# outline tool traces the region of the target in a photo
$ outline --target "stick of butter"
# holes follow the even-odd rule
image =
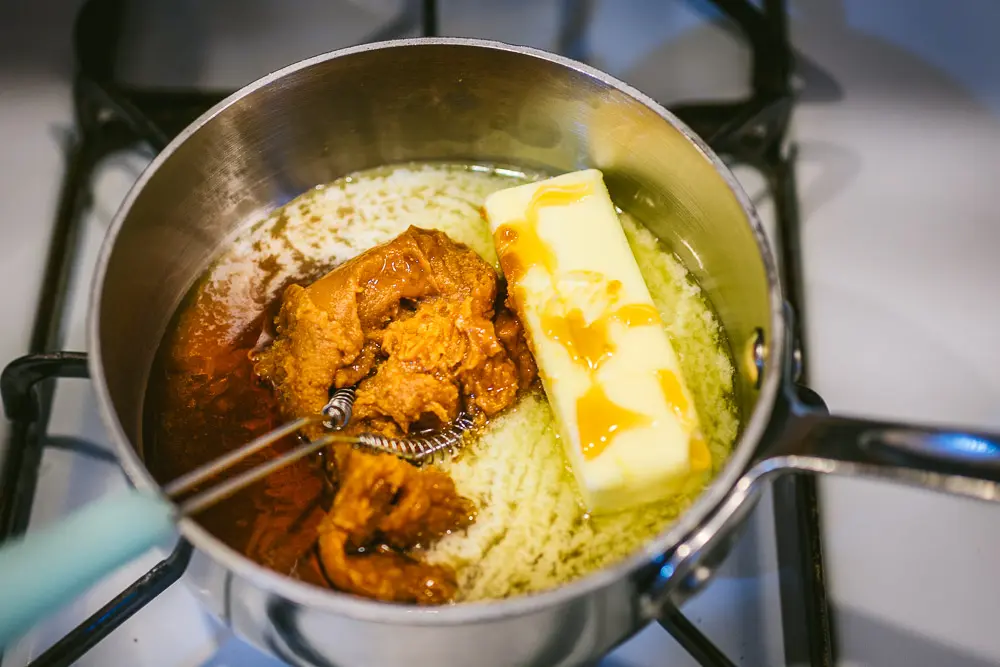
[[[589,510],[594,513],[615,512],[687,491],[703,480],[711,462],[691,396],[682,376],[678,360],[628,244],[599,170],[585,170],[496,192],[486,199],[485,210],[508,286],[511,304],[521,319],[560,430],[560,436]]]

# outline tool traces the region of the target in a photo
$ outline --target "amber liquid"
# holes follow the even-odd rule
[[[197,286],[179,309],[155,358],[145,404],[144,439],[147,465],[158,482],[165,483],[252,440],[282,423],[275,397],[254,375],[250,355],[265,321],[271,319],[278,304],[272,302],[246,330],[228,341],[205,339],[213,334],[210,309],[197,299]],[[300,460],[193,517],[207,530],[235,550],[276,571],[319,585],[328,585],[315,560],[316,527],[332,501],[331,488],[324,475],[321,459]],[[288,450],[297,444],[297,436],[289,436],[234,468],[229,474],[235,474]],[[202,313],[197,325],[187,320],[193,311]]]

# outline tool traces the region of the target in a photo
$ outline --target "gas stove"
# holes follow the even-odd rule
[[[81,8],[76,27],[77,74],[74,85],[77,131],[69,150],[68,167],[31,351],[86,350],[87,294],[100,243],[119,204],[154,153],[198,114],[223,97],[224,91],[144,87],[124,82],[114,64],[121,43],[124,2],[89,0]],[[769,492],[756,509],[738,545],[710,586],[690,603],[619,648],[601,663],[605,667],[681,667],[687,665],[733,665],[832,664],[814,486],[809,479],[786,479]],[[226,665],[265,666],[283,664],[241,641],[199,605],[185,583],[184,571],[191,549],[182,541],[171,549],[149,553],[115,573],[29,633],[3,654],[2,667],[69,665]],[[763,10],[748,2],[716,2],[747,40],[753,74],[749,94],[734,102],[671,105],[674,110],[733,164],[735,172],[758,205],[783,266],[789,299],[802,310],[793,150],[784,137],[791,117],[791,55],[786,35],[784,2],[766,2]],[[124,488],[126,483],[97,412],[93,390],[85,379],[61,379],[39,385],[40,419],[14,424],[0,489],[0,539],[52,521],[90,501]],[[374,34],[381,38],[420,32],[435,35],[438,10],[435,2],[410,2],[396,21]],[[578,15],[588,13],[588,2],[564,3],[557,47],[581,60],[589,56]]]

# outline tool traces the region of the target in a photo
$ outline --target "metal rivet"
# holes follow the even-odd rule
[[[797,339],[792,354],[792,365],[793,363],[792,372],[793,382],[798,382],[801,380],[803,369],[803,355],[800,343]]]
[[[761,387],[764,373],[766,358],[766,348],[764,334],[762,328],[757,328],[750,348],[751,356],[751,365],[750,369],[753,385],[758,389]]]

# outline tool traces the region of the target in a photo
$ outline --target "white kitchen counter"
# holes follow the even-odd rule
[[[839,94],[805,71],[805,94],[795,116],[795,135],[801,147],[800,172],[812,384],[835,411],[903,419],[961,423],[1000,430],[1000,261],[1000,218],[995,203],[1000,181],[1000,44],[993,35],[1000,22],[1000,5],[984,0],[881,0],[804,0],[795,3],[794,37],[799,48],[839,83]],[[994,574],[1000,546],[1000,508],[860,481],[828,480],[821,485],[827,568],[843,665],[976,666],[1000,664],[1000,578]],[[60,135],[69,125],[69,31],[75,3],[44,0],[7,6],[0,21],[0,269],[4,323],[0,337],[0,364],[26,350],[62,168]],[[596,63],[665,101],[691,96],[712,97],[744,91],[739,49],[721,31],[704,25],[696,13],[663,0],[604,1],[598,9],[593,37]],[[246,11],[232,23],[221,14],[191,32],[193,61],[177,67],[209,84],[244,78],[324,48],[311,20],[289,28],[294,13]],[[551,3],[510,2],[538,20],[499,20],[496,3],[443,1],[444,31],[551,46]],[[171,68],[162,42],[153,40],[158,57],[137,56],[130,65],[156,61],[161,79]],[[245,43],[233,35],[252,33],[254,59],[240,56]],[[193,2],[174,2],[174,16],[192,12]],[[270,21],[267,36],[251,24],[254,16]],[[517,39],[522,25],[533,26],[526,39]],[[493,19],[478,20],[476,12],[492,12]],[[240,75],[240,65],[260,71]]]

